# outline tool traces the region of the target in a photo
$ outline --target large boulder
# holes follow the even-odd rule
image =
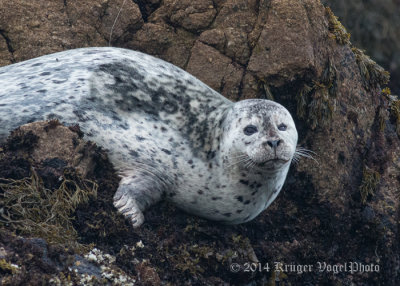
[[[299,146],[315,151],[314,160],[305,158],[292,167],[282,192],[270,208],[251,222],[237,226],[224,226],[185,214],[164,202],[146,212],[146,225],[134,231],[112,207],[111,201],[118,179],[112,172],[103,172],[99,167],[85,173],[89,180],[101,179],[96,199],[92,197],[69,214],[75,220],[73,227],[79,239],[72,245],[71,240],[56,242],[72,247],[71,254],[60,250],[59,255],[72,258],[47,260],[57,271],[45,274],[58,281],[70,276],[77,284],[90,277],[101,283],[120,283],[117,273],[123,273],[122,277],[146,285],[163,283],[180,284],[184,281],[197,285],[267,283],[289,282],[293,285],[353,284],[358,285],[395,285],[400,282],[399,262],[400,116],[400,102],[385,88],[389,75],[363,52],[352,45],[350,36],[331,11],[316,0],[270,0],[160,1],[156,0],[124,1],[120,0],[50,1],[31,1],[0,1],[0,64],[5,65],[53,52],[80,47],[109,45],[139,50],[157,56],[185,69],[231,100],[259,97],[273,99],[285,105],[292,113],[300,135]],[[26,272],[29,260],[17,259],[12,255],[19,244],[7,242],[13,237],[5,231],[11,224],[3,224],[0,242],[5,250],[0,258],[1,282],[11,281],[16,273],[21,281],[36,271],[38,277],[47,269],[38,267]],[[21,180],[32,175],[31,166],[35,166],[35,152],[21,144],[11,150],[13,138],[0,152],[4,175],[10,157],[18,168],[12,180]],[[85,257],[72,256],[78,250],[87,252]],[[108,268],[117,269],[113,275],[104,270],[106,260]],[[18,234],[29,236],[13,225]],[[4,193],[6,188],[4,182],[0,187]],[[19,257],[32,257],[21,253]],[[52,248],[52,256],[58,248]]]

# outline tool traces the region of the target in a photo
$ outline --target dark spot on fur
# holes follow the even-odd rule
[[[255,191],[250,194],[253,196],[259,191]]]
[[[145,139],[146,138],[136,135],[136,140],[140,141],[144,141]]]
[[[161,131],[164,132],[168,131],[167,130],[165,127],[161,127]]]
[[[198,190],[198,192],[197,193],[201,195],[204,193],[202,190]]]
[[[175,192],[171,192],[170,194],[169,192],[169,197],[173,197],[177,194]]]
[[[190,164],[193,164],[193,160],[190,160],[186,163]]]
[[[42,76],[46,76],[52,74],[49,72],[44,72],[38,75]]]
[[[230,217],[231,215],[231,213],[224,213],[223,215],[227,217]]]
[[[128,124],[124,123],[126,124],[120,124],[117,126],[124,130],[128,130],[129,128]]]
[[[243,202],[243,196],[237,196],[236,198],[239,202]]]
[[[223,198],[221,197],[217,197],[219,196],[216,197],[212,197],[212,200],[216,201],[214,200],[220,200]]]
[[[247,200],[243,203],[246,205],[250,204],[250,200]]]
[[[240,214],[243,210],[237,210],[236,213]]]
[[[139,156],[139,153],[133,150],[130,150],[129,153],[130,155],[136,158],[140,157]]]
[[[171,155],[171,151],[170,151],[166,149],[163,148],[160,150],[169,155]]]
[[[68,79],[64,79],[66,80],[53,80],[52,82],[56,84],[60,84],[64,83],[68,81]]]
[[[209,151],[207,155],[207,159],[209,159],[209,160],[214,158],[216,153],[215,151]]]
[[[245,185],[249,185],[249,181],[247,180],[241,180],[243,179],[239,180],[240,183]]]

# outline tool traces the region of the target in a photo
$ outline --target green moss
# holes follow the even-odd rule
[[[315,83],[313,87],[313,92],[311,96],[311,100],[309,104],[309,114],[308,121],[312,129],[314,129],[318,126],[324,127],[331,121],[333,112],[333,104],[329,96],[328,88],[324,85],[319,83]]]
[[[389,102],[390,113],[392,117],[393,117],[396,123],[396,130],[399,137],[400,135],[400,101],[397,96],[395,96],[391,95],[391,90],[387,87],[382,90],[382,94]]]
[[[361,50],[354,47],[353,46],[352,50],[356,58],[357,63],[362,77],[364,87],[368,90],[372,87],[382,86],[388,83],[390,79],[390,73],[386,71],[368,56],[364,54],[365,53]]]
[[[385,128],[385,124],[387,119],[387,113],[385,108],[381,106],[379,106],[378,114],[379,126],[379,130],[380,132],[384,132]]]
[[[400,137],[400,100],[393,100],[390,104],[390,111],[393,117],[395,118],[396,122],[396,127],[397,133]]]
[[[311,128],[315,130],[318,126],[323,127],[328,125],[332,118],[334,107],[333,101],[336,96],[336,69],[331,60],[328,60],[325,68],[319,80],[317,81],[313,81],[312,84],[304,84],[297,95],[296,99],[297,101],[297,114],[301,119],[306,119]]]
[[[350,35],[347,31],[345,27],[341,24],[337,17],[333,14],[332,10],[328,7],[325,8],[325,9],[328,19],[328,28],[332,38],[336,40],[340,45],[350,44]]]
[[[195,276],[200,273],[204,273],[204,269],[199,265],[200,261],[200,257],[195,255],[193,256],[191,255],[190,250],[193,249],[193,246],[189,246],[186,244],[184,244],[179,247],[180,253],[181,254],[170,258],[174,261],[174,263],[175,267],[183,272],[187,272],[194,276]]]
[[[0,189],[2,190],[0,198],[0,204],[3,209],[0,219],[0,225],[16,231],[23,235],[42,237],[50,243],[70,243],[77,240],[77,234],[72,224],[72,214],[79,204],[88,202],[90,196],[97,196],[97,184],[93,182],[86,180],[75,174],[66,172],[62,178],[60,185],[57,189],[52,190],[45,188],[41,179],[32,168],[31,177],[19,180],[3,179],[0,180]]]
[[[360,186],[360,191],[362,203],[365,204],[367,200],[367,199],[370,195],[372,196],[374,195],[378,185],[380,181],[380,174],[376,171],[367,167],[368,166],[364,166],[362,182]]]
[[[4,272],[12,274],[14,274],[18,271],[18,267],[13,265],[5,260],[6,259],[0,259],[0,269]]]
[[[274,97],[271,91],[266,79],[259,79],[257,80],[258,86],[258,91],[262,94],[262,98],[267,99],[274,101]]]
[[[400,136],[400,101],[397,96],[395,96],[391,94],[391,90],[387,87],[382,89],[382,96],[387,99],[389,106],[389,111],[392,118],[394,119],[398,136]]]

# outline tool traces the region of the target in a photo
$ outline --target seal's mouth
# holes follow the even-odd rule
[[[263,162],[257,163],[255,164],[259,167],[274,167],[276,165],[282,165],[290,161],[288,159],[274,158],[272,159],[270,159]]]

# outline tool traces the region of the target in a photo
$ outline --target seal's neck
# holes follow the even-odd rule
[[[231,106],[232,105],[226,104],[226,105],[218,107],[218,109],[210,111],[209,113],[205,114],[206,118],[203,123],[204,128],[208,129],[208,132],[205,133],[203,138],[204,142],[203,147],[202,145],[202,150],[205,154],[206,160],[210,160],[214,159],[218,162],[220,160],[219,155],[221,147],[221,142],[223,138],[223,131],[224,133],[223,127],[224,121]]]

